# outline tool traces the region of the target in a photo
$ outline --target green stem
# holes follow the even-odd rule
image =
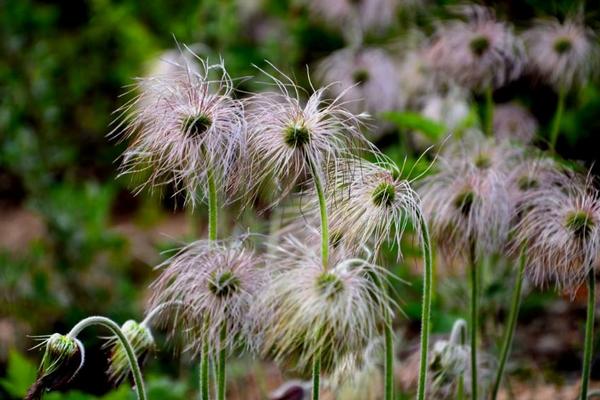
[[[201,356],[200,367],[200,400],[209,400],[209,368],[210,364],[209,349],[208,342],[205,340],[203,344]]]
[[[550,134],[550,147],[554,152],[557,141],[560,129],[561,122],[564,109],[566,93],[566,89],[562,86],[559,90],[557,107],[552,122]]]
[[[595,314],[595,271],[592,267],[588,273],[587,283],[588,289],[588,298],[584,345],[584,353],[581,382],[581,394],[580,399],[585,400],[587,397],[593,349],[594,318]]]
[[[97,325],[103,326],[110,330],[118,339],[124,348],[130,365],[138,400],[146,400],[147,398],[142,375],[135,352],[129,341],[122,331],[118,324],[108,318],[100,316],[92,316],[82,320],[73,327],[67,336],[74,338],[76,338],[79,333],[88,326]]]
[[[462,319],[458,319],[454,324],[451,333],[449,341],[454,344],[459,344],[464,347],[466,343],[466,322]],[[457,400],[464,400],[464,373],[461,373],[458,378],[457,389]]]
[[[321,250],[323,268],[327,270],[329,247],[329,233],[327,209],[324,191],[321,177],[312,160],[308,159],[318,199],[320,211],[321,229],[321,242],[322,252]]]
[[[417,395],[417,400],[425,400],[428,363],[428,351],[431,317],[432,278],[433,274],[433,268],[430,236],[427,224],[422,214],[419,214],[419,228],[421,236],[421,241],[424,264],[423,291],[421,325],[420,368]]]
[[[394,392],[394,357],[393,334],[393,330],[391,317],[391,313],[386,313],[385,335],[385,364],[384,368],[385,378],[385,386],[384,384],[385,393],[384,400],[393,400]]]
[[[493,93],[493,89],[490,85],[485,91],[485,133],[489,136],[493,136],[493,126],[494,106]]]
[[[317,353],[314,357],[313,363],[312,378],[312,400],[319,400],[320,392],[320,384],[321,362],[321,356]]]
[[[477,303],[478,291],[478,286],[477,267],[475,259],[476,253],[474,242],[470,249],[470,268],[471,290],[470,322],[471,322],[470,336],[471,354],[471,398],[474,400],[478,399],[477,360],[477,341],[478,319],[478,307]]]
[[[505,329],[501,352],[500,360],[492,392],[492,400],[496,399],[499,391],[507,359],[510,352],[515,331],[520,306],[523,277],[526,261],[525,248],[522,248],[519,260],[519,266],[512,297],[511,306],[508,318],[508,323]]]
[[[208,196],[208,205],[209,219],[208,226],[209,240],[213,241],[217,239],[217,221],[218,205],[217,190],[215,180],[212,172],[209,172],[208,177],[208,187],[209,191]]]
[[[226,348],[224,344],[226,339],[227,331],[227,327],[224,322],[220,334],[220,340],[221,348],[219,352],[218,360],[217,373],[217,400],[224,400],[226,393]]]

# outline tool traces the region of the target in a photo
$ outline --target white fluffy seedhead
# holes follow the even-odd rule
[[[360,352],[375,337],[385,318],[386,313],[392,313],[391,302],[381,285],[386,281],[385,270],[364,260],[343,258],[339,252],[333,252],[330,261],[332,268],[324,270],[318,253],[307,248],[298,242],[296,248],[282,248],[271,256],[270,263],[278,266],[278,273],[253,304],[250,328],[256,349],[263,355],[273,357],[278,361],[287,363],[301,371],[308,371],[315,355],[320,354],[323,370],[330,373],[346,355]]]
[[[558,89],[568,89],[585,83],[598,65],[599,48],[597,36],[594,31],[587,27],[577,18],[568,18],[562,23],[556,20],[538,20],[534,26],[524,33],[524,39],[527,46],[531,70],[543,80]]]
[[[328,92],[335,97],[339,97],[347,102],[348,109],[356,113],[367,112],[374,114],[392,110],[400,105],[398,68],[395,62],[385,50],[378,48],[347,48],[334,52],[320,63],[317,70],[317,78],[328,86]]]
[[[231,349],[238,343],[252,302],[256,302],[256,296],[268,281],[267,269],[263,266],[262,259],[239,243],[229,243],[209,241],[196,241],[183,248],[174,256],[158,267],[165,269],[152,286],[151,310],[165,303],[178,303],[179,307],[170,309],[173,313],[160,312],[165,321],[174,321],[173,331],[183,330],[188,341],[188,348],[196,352],[201,351],[203,343],[208,343],[209,351],[217,353],[221,348]],[[224,325],[227,333],[224,343],[219,335]]]
[[[524,144],[528,144],[532,142],[538,130],[538,125],[537,121],[527,109],[515,103],[497,104],[494,110],[493,121],[493,130],[494,134],[498,140],[504,140],[513,141]]]
[[[328,202],[328,208],[330,212],[330,230],[333,235],[337,235],[337,242],[356,253],[365,247],[373,250],[375,256],[385,241],[393,242],[398,248],[398,256],[401,257],[400,244],[405,228],[409,223],[418,228],[418,217],[421,212],[419,197],[411,186],[411,182],[401,177],[402,173],[399,167],[389,160],[383,158],[380,162],[373,163],[362,160],[356,160],[347,164],[345,168],[336,172],[337,176],[332,179],[334,186],[330,191]]]
[[[513,211],[510,203],[504,174],[494,169],[480,169],[467,164],[458,165],[441,158],[436,173],[425,178],[419,191],[422,199],[423,211],[430,223],[432,235],[444,253],[449,256],[466,255],[473,248],[477,254],[497,251],[503,246],[508,234],[510,219]]]
[[[333,0],[326,1],[318,0],[307,0],[311,10],[316,17],[321,18],[327,22],[335,26],[344,27],[345,34],[350,35],[350,39],[359,39],[364,32],[373,30],[377,31],[388,27],[394,23],[400,0]]]
[[[293,189],[297,184],[305,182],[311,175],[311,164],[318,173],[337,166],[346,154],[371,146],[360,131],[360,118],[347,110],[341,96],[331,100],[325,98],[326,87],[315,90],[304,103],[301,99],[299,89],[292,80],[284,76],[285,82],[270,75],[278,90],[254,95],[246,100],[248,131],[247,145],[249,160],[245,176],[251,191],[257,190],[264,182],[274,180],[278,189],[276,197],[278,201]]]
[[[232,173],[244,157],[245,122],[242,103],[232,98],[233,84],[222,63],[211,65],[200,59],[193,65],[182,56],[181,64],[172,63],[166,74],[139,79],[134,88],[139,94],[117,111],[118,115],[112,134],[130,142],[121,159],[121,174],[144,173],[144,182],[138,186],[138,191],[146,187],[154,188],[164,185],[173,185],[177,191],[185,194],[186,200],[193,204],[206,198],[208,175],[212,174],[218,188],[225,191],[236,185]]]
[[[527,259],[526,270],[527,275],[534,283],[543,287],[553,282],[558,289],[573,293],[582,284],[590,270],[596,267],[600,259],[600,196],[592,178],[564,172],[561,179],[550,185],[544,185],[527,193],[520,207],[522,218],[516,229],[516,241],[519,246],[524,246]]]
[[[489,87],[497,88],[519,77],[523,70],[525,63],[525,54],[524,47],[520,39],[514,34],[511,26],[507,23],[497,21],[490,10],[479,6],[461,7],[459,11],[468,17],[466,22],[460,21],[448,22],[439,26],[432,43],[427,53],[427,58],[431,67],[444,80],[449,79],[464,87],[478,91],[484,90]]]

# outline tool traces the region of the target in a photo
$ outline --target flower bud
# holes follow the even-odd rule
[[[137,358],[139,365],[143,364],[147,356],[154,348],[155,344],[154,339],[150,330],[144,323],[139,323],[133,320],[128,320],[122,325],[121,330],[131,345]],[[107,372],[111,380],[115,383],[121,382],[128,374],[130,370],[129,360],[125,348],[117,337],[113,335],[108,341],[105,346],[110,348],[110,361],[109,368]]]
[[[27,400],[34,400],[41,399],[42,394],[46,391],[56,389],[61,387],[70,381],[78,372],[84,362],[84,348],[80,341],[72,337],[55,333],[48,338],[45,342],[45,352],[41,362],[36,380],[29,390],[25,398]]]

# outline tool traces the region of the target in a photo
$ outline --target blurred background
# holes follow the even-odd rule
[[[232,78],[261,75],[252,64],[264,67],[266,59],[307,87],[306,68],[317,71],[320,60],[353,42],[342,18],[337,23],[304,0],[98,0],[58,1],[0,0],[0,399],[21,398],[34,378],[41,352],[27,350],[37,343],[32,336],[66,331],[81,318],[99,313],[120,322],[143,315],[148,283],[157,275],[152,268],[167,256],[162,252],[204,234],[205,209],[186,212],[182,199],[169,193],[132,195],[134,187],[128,177],[118,178],[116,161],[126,145],[107,138],[115,111],[134,95],[126,93],[134,78],[155,72],[161,59],[176,57],[178,45],[186,44],[201,56],[216,61],[222,57]],[[513,393],[528,393],[535,398],[574,398],[576,391],[571,387],[579,372],[585,302],[552,293],[529,291],[523,303],[510,372],[514,378]],[[447,124],[445,112],[404,99],[391,115],[370,110],[374,117],[371,138],[383,151],[398,162],[415,163],[420,152],[441,137],[439,129]],[[446,18],[448,1],[398,0],[388,23],[363,38],[367,45],[385,49],[401,71],[411,54],[432,34],[437,20]],[[568,93],[557,153],[596,170],[595,162],[600,156],[600,86],[596,80]],[[397,284],[398,295],[404,314],[398,318],[398,358],[407,362],[398,364],[398,382],[411,392],[410,356],[419,327],[421,281],[417,249],[408,244],[401,264],[391,257],[389,266],[406,282]],[[196,366],[185,357],[172,356],[172,345],[164,345],[146,367],[151,399],[190,399],[196,389]],[[523,30],[536,17],[552,16],[561,18],[582,10],[587,26],[600,29],[600,2],[521,0],[488,3],[500,18]],[[132,399],[127,384],[113,392],[103,373],[107,363],[96,331],[83,335],[88,349],[86,366],[65,392],[48,395],[47,399]],[[518,100],[536,118],[543,139],[556,109],[557,93],[550,87],[526,75],[493,93],[496,104]],[[291,375],[284,375],[270,364],[240,359],[230,370],[231,399],[261,399]],[[447,333],[453,321],[465,311],[464,279],[451,271],[437,272],[433,334]],[[508,269],[484,276],[482,310],[491,339],[501,334],[501,325],[509,300],[512,276]],[[449,105],[465,104],[460,123],[477,125],[482,101],[480,94],[451,99]],[[263,230],[265,215],[245,216],[242,225],[252,230]],[[235,82],[240,92],[256,90],[254,81],[240,79]],[[600,365],[592,373],[600,379]],[[535,144],[546,148],[544,139]],[[331,0],[332,5],[346,1]]]

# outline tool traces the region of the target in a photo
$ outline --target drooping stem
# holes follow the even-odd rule
[[[387,400],[393,400],[394,396],[394,381],[393,377],[394,371],[394,356],[393,335],[393,331],[391,313],[386,313],[385,335],[385,363],[384,367],[385,379],[385,383],[384,388],[385,392],[384,399]]]
[[[227,327],[224,322],[220,334],[220,342],[221,348],[219,352],[217,367],[217,400],[224,400],[226,393],[226,350],[225,343],[227,332]]]
[[[580,399],[585,400],[587,397],[590,373],[593,348],[594,319],[595,311],[595,271],[592,267],[588,273],[587,281],[588,295],[587,313],[585,329],[584,350],[581,383],[581,392]]]
[[[462,319],[458,319],[454,324],[451,333],[449,341],[454,344],[460,344],[461,346],[465,346],[467,333],[466,332],[466,321]],[[457,400],[464,400],[464,373],[461,373],[458,378],[457,387]]]
[[[419,214],[419,229],[421,236],[421,242],[424,264],[423,291],[421,325],[420,365],[418,386],[417,395],[417,400],[425,400],[428,363],[428,355],[431,314],[431,305],[433,270],[430,235],[427,224],[422,214]]]
[[[327,209],[325,195],[320,173],[316,168],[313,161],[307,158],[311,171],[319,203],[321,226],[321,245],[322,249],[321,251],[323,268],[327,270],[329,247],[329,231]]]
[[[554,152],[557,141],[560,129],[561,122],[564,109],[566,93],[566,89],[564,87],[560,87],[558,95],[558,101],[557,106],[552,122],[550,134],[550,147]]]
[[[485,133],[489,136],[493,135],[493,125],[494,111],[493,88],[490,86],[488,86],[485,91]]]
[[[478,400],[478,386],[477,363],[477,348],[478,314],[478,274],[476,262],[476,252],[474,243],[472,243],[470,247],[469,258],[470,277],[471,283],[470,316],[471,329],[470,330],[471,362],[471,398],[474,400]]]
[[[208,226],[209,240],[213,241],[217,239],[217,229],[218,217],[217,219],[218,211],[218,205],[217,190],[215,180],[212,172],[208,172],[208,187],[209,191],[208,196],[208,205],[209,219]]]
[[[313,360],[312,379],[312,400],[319,400],[320,394],[320,384],[321,362],[321,357],[319,353],[316,353]]]
[[[525,248],[522,248],[519,259],[519,265],[512,297],[511,306],[504,334],[499,364],[492,392],[492,400],[496,399],[499,391],[507,359],[511,348],[516,326],[521,300],[521,296],[523,277],[526,261]]]
[[[94,325],[99,325],[107,328],[116,336],[125,350],[128,359],[134,382],[136,392],[138,400],[146,400],[147,398],[142,375],[135,352],[129,341],[122,331],[118,324],[108,318],[100,316],[92,316],[82,320],[73,327],[67,336],[74,338],[85,328]]]
[[[202,348],[200,366],[200,400],[209,400],[209,368],[210,364],[209,349],[208,343],[209,342],[205,341]]]

